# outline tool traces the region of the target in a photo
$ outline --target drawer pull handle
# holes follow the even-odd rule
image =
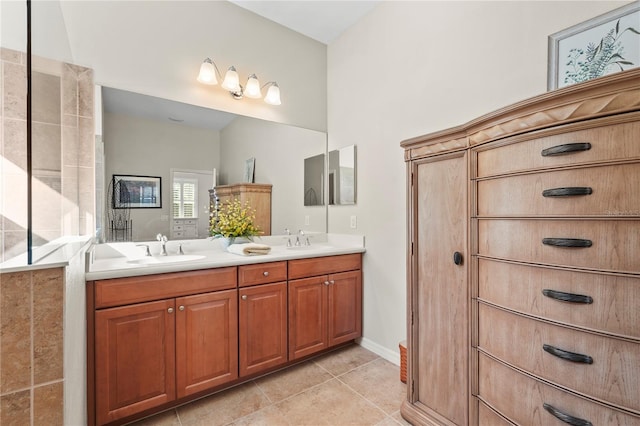
[[[575,152],[586,151],[591,149],[591,143],[569,143],[555,146],[542,150],[541,153],[542,157],[561,155]]]
[[[264,271],[263,274],[263,276],[267,277],[269,276],[269,272],[268,271]]]
[[[590,421],[582,419],[575,417],[563,412],[558,409],[547,403],[543,403],[543,408],[552,415],[563,422],[575,426],[592,426],[592,423]]]
[[[592,241],[587,239],[560,238],[559,238],[544,238],[541,242],[545,245],[560,247],[592,247]]]
[[[579,363],[592,364],[593,360],[591,356],[586,355],[572,352],[563,350],[547,344],[543,344],[543,349],[550,354],[560,358],[566,360]]]
[[[589,195],[593,192],[591,187],[563,187],[559,188],[547,189],[542,192],[543,197],[556,197],[579,196]]]
[[[557,300],[565,302],[575,303],[582,304],[593,304],[593,299],[589,296],[563,292],[549,289],[543,289],[542,292],[544,296]]]

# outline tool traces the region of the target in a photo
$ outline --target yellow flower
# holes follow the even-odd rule
[[[260,229],[252,223],[255,219],[255,210],[251,208],[250,204],[246,201],[244,205],[237,199],[233,199],[222,204],[217,214],[217,221],[214,215],[213,223],[210,228],[210,236],[230,238],[241,237],[246,237],[250,239],[254,236],[260,234]]]

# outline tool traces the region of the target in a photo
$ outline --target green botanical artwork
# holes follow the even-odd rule
[[[621,31],[619,27],[620,21],[619,19],[614,27],[602,38],[598,44],[589,43],[585,49],[579,48],[572,48],[569,52],[566,64],[568,68],[565,73],[564,83],[569,84],[583,82],[609,73],[612,67],[617,68],[621,71],[626,68],[623,67],[637,65],[632,62],[625,59],[624,54],[624,47],[620,39],[624,33],[628,31],[640,36],[640,31],[632,27],[628,27]]]

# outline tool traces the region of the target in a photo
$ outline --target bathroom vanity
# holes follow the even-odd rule
[[[168,256],[165,262],[152,256],[148,261],[137,255],[145,251],[131,243],[113,244],[101,254],[95,252],[87,275],[88,391],[89,424],[122,424],[254,378],[330,349],[361,336],[362,277],[361,268],[363,245],[333,241],[298,247],[274,246],[270,255],[241,257],[216,248],[218,241],[185,242],[186,261],[178,260],[179,256]],[[208,244],[214,248],[202,250]]]

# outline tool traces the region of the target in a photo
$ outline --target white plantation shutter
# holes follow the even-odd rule
[[[197,200],[198,182],[196,179],[174,178],[173,189],[173,218],[197,218]]]

